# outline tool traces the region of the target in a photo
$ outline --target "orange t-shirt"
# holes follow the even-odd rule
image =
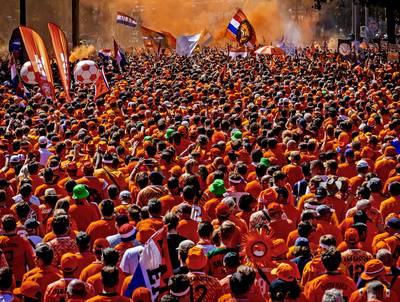
[[[98,218],[98,213],[96,213],[92,206],[86,201],[83,203],[78,204],[76,203],[70,206],[69,213],[74,220],[76,221],[77,225],[79,231],[85,231],[92,222],[97,220]]]
[[[320,302],[326,290],[334,288],[338,289],[343,291],[343,295],[346,300],[350,297],[353,292],[357,289],[356,285],[352,279],[338,272],[328,272],[318,277],[311,281],[306,284],[304,289],[304,293],[307,298],[309,302]]]
[[[80,274],[83,270],[85,268],[95,261],[96,261],[96,257],[92,252],[86,251],[88,252],[79,252],[75,254],[77,258],[78,266],[78,267],[75,273],[75,276],[78,278]]]
[[[189,272],[188,275],[193,292],[193,297],[194,301],[217,301],[220,296],[221,298],[222,294],[222,288],[217,278],[213,277],[201,272]]]
[[[52,283],[60,279],[62,276],[61,272],[56,268],[54,266],[50,266],[45,268],[33,269],[36,270],[32,273],[28,272],[27,271],[26,278],[24,274],[23,282],[28,281],[34,281],[38,283],[41,289],[41,293],[45,293],[47,286]]]
[[[33,251],[32,246],[27,239],[23,238],[18,235],[4,235],[0,237],[0,247],[7,261],[8,265],[13,271],[16,281],[22,281],[23,275],[27,272],[26,268],[27,266],[31,269],[35,267],[34,255]]]
[[[83,269],[80,274],[79,279],[85,282],[89,279],[88,278],[98,273],[102,270],[103,266],[103,263],[100,261],[96,260]]]
[[[91,243],[91,247],[92,245],[96,239],[101,238],[105,238],[107,237],[118,233],[118,231],[116,228],[114,219],[104,219],[104,218],[90,223],[86,230],[86,234],[90,235]]]

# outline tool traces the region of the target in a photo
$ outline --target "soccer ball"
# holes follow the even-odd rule
[[[37,85],[38,83],[36,80],[36,75],[34,71],[33,67],[30,61],[27,61],[22,65],[20,73],[21,79],[27,84]]]
[[[83,84],[91,84],[95,82],[99,76],[100,72],[95,62],[90,60],[81,60],[83,61],[78,62],[74,70],[74,75],[75,81],[76,81]]]

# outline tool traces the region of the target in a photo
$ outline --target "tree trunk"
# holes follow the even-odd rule
[[[26,0],[20,0],[20,25],[25,26],[26,26]]]

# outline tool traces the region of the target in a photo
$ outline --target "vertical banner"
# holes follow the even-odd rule
[[[70,84],[71,80],[70,75],[70,71],[68,59],[69,55],[68,54],[68,44],[64,33],[58,25],[52,23],[48,23],[48,26],[51,38],[55,56],[61,81],[66,95],[66,97],[69,102],[71,101],[70,92]]]
[[[43,41],[39,34],[30,28],[22,26],[19,27],[21,34],[22,38],[30,61],[37,77],[37,81],[41,88],[41,92],[44,96],[54,98],[54,86],[52,73],[50,64],[48,54]]]

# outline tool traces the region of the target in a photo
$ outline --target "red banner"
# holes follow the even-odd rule
[[[41,92],[44,96],[54,98],[54,85],[52,73],[48,55],[46,48],[42,39],[39,34],[30,28],[22,26],[20,26],[21,35],[30,61],[36,74],[37,80],[41,88]]]
[[[52,23],[48,23],[48,26],[51,38],[55,56],[61,81],[68,101],[71,101],[70,92],[70,80],[71,82],[70,74],[70,70],[68,60],[69,55],[68,54],[68,44],[64,32],[57,25]]]

